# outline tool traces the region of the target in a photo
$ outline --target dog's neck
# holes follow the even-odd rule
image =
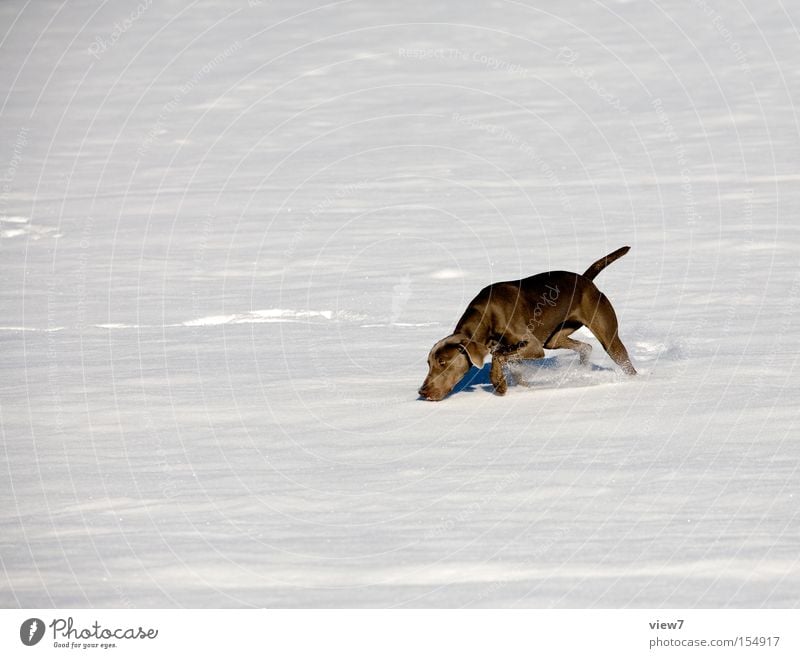
[[[489,332],[485,322],[480,321],[486,316],[476,309],[469,309],[462,317],[455,329],[454,334],[460,334],[466,336],[471,342],[470,351],[470,358],[474,365],[479,367],[491,350]]]

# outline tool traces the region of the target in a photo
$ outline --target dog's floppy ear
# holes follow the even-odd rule
[[[489,349],[484,345],[473,340],[468,336],[461,334],[457,334],[453,337],[458,338],[459,344],[463,347],[472,365],[481,368],[487,355],[489,354]]]

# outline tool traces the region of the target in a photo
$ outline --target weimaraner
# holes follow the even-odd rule
[[[637,374],[618,335],[618,322],[613,308],[607,297],[593,284],[593,279],[607,266],[627,253],[631,247],[625,246],[594,262],[582,275],[564,271],[546,272],[519,280],[494,283],[484,288],[470,303],[457,324],[453,333],[435,344],[428,355],[429,372],[418,392],[422,399],[437,402],[445,398],[473,365],[481,368],[487,355],[492,354],[490,378],[497,394],[504,395],[508,389],[503,367],[509,361],[544,358],[544,349],[566,348],[578,352],[581,364],[587,364],[592,345],[568,337],[583,325],[590,329],[613,360],[628,376]]]

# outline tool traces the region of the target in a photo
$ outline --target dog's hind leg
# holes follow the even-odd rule
[[[636,371],[630,360],[627,350],[618,335],[618,324],[615,312],[610,302],[603,293],[597,291],[598,295],[582,304],[583,318],[584,323],[598,339],[605,350],[616,364],[628,375],[637,375]]]
[[[573,350],[579,354],[581,365],[587,365],[593,347],[589,344],[569,337],[576,329],[567,327],[558,331],[545,343],[545,347],[549,349],[559,349],[561,348]]]

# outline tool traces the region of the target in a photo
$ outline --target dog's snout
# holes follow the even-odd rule
[[[420,397],[426,400],[433,400],[434,396],[432,391],[427,383],[419,387],[418,393]]]

